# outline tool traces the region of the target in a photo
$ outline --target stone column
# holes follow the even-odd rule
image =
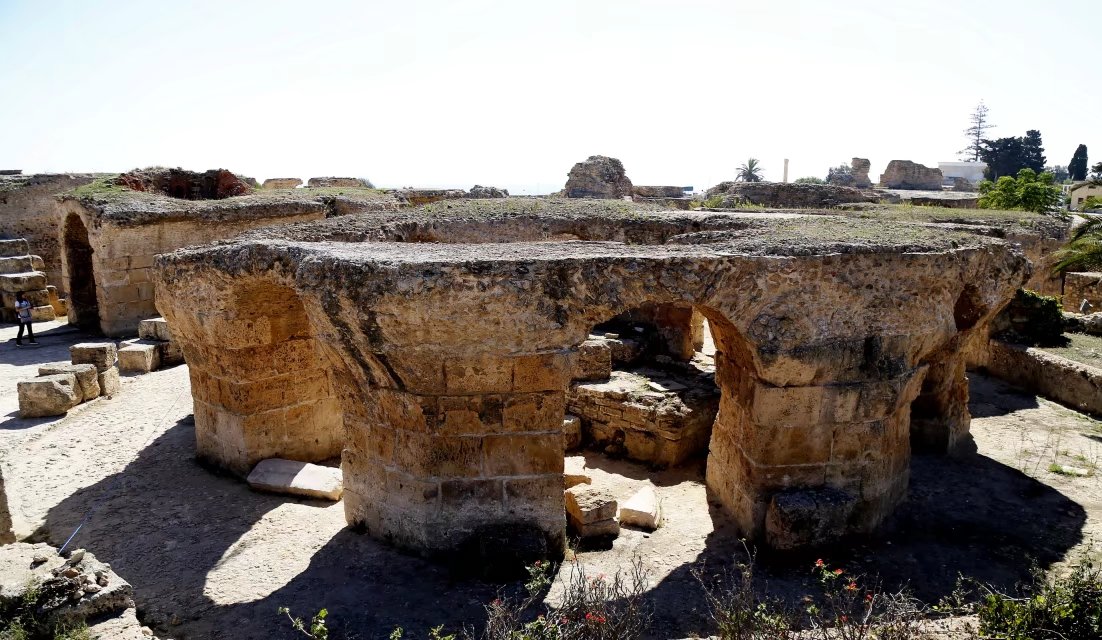
[[[364,389],[359,400],[345,399],[347,442],[343,457],[346,516],[348,523],[401,546],[431,553],[450,551],[491,537],[528,550],[533,557],[561,556],[565,538],[563,486],[563,421],[566,389],[571,375],[571,359],[567,350],[517,355],[499,354],[464,355],[412,349],[384,357],[392,374],[387,388]]]
[[[908,436],[910,403],[917,393],[925,370],[920,368],[891,378],[861,382],[796,386],[773,386],[755,378],[752,373],[721,354],[717,355],[717,380],[723,394],[714,429],[707,467],[707,483],[710,490],[750,537],[762,539],[775,548],[791,548],[812,543],[821,544],[849,533],[867,531],[877,525],[904,496],[908,482],[910,450]]]

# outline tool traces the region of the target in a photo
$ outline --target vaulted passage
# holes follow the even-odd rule
[[[87,229],[79,216],[71,215],[66,217],[64,229],[64,245],[68,282],[70,317],[84,330],[98,331],[100,327],[97,288],[93,264],[93,250],[90,244]]]

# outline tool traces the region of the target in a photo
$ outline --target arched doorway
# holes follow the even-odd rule
[[[92,257],[94,252],[90,244],[87,229],[78,215],[69,215],[66,220],[64,230],[64,241],[69,297],[70,319],[83,329],[99,330],[99,315],[96,284]]]

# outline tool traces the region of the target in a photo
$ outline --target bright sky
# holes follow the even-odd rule
[[[103,2],[0,0],[0,122],[4,122],[0,167],[43,171],[119,171],[149,165],[228,169],[256,177],[366,176],[379,186],[501,186],[522,193],[557,191],[574,163],[596,153],[621,158],[634,184],[709,186],[729,178],[749,156],[761,159],[767,179],[780,180],[784,158],[791,158],[790,178],[817,175],[854,156],[871,158],[874,180],[892,158],[931,164],[958,159],[969,115],[981,98],[989,105],[994,136],[1019,136],[1032,127],[1041,130],[1049,163],[1067,165],[1077,144],[1088,144],[1092,163],[1102,159],[1102,85],[1099,67],[1102,1],[1066,0],[1048,6],[1022,0],[758,0],[526,0],[287,2],[277,1]]]

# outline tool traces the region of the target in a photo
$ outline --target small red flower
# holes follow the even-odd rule
[[[859,588],[855,582],[850,582],[845,588],[846,590],[851,591],[855,591]]]
[[[872,593],[867,593],[865,599],[868,603],[869,602],[873,601],[874,597]]]
[[[841,568],[837,568],[832,572],[836,575],[842,575],[844,572],[845,571]]]
[[[500,606],[504,603],[503,602],[500,598],[496,599],[492,602],[493,607],[494,606]]]
[[[825,566],[825,562],[821,559],[817,559],[815,563],[815,567],[821,568]]]
[[[842,615],[841,617],[840,615],[840,621],[843,622],[843,623],[848,621],[848,617],[846,615]]]

